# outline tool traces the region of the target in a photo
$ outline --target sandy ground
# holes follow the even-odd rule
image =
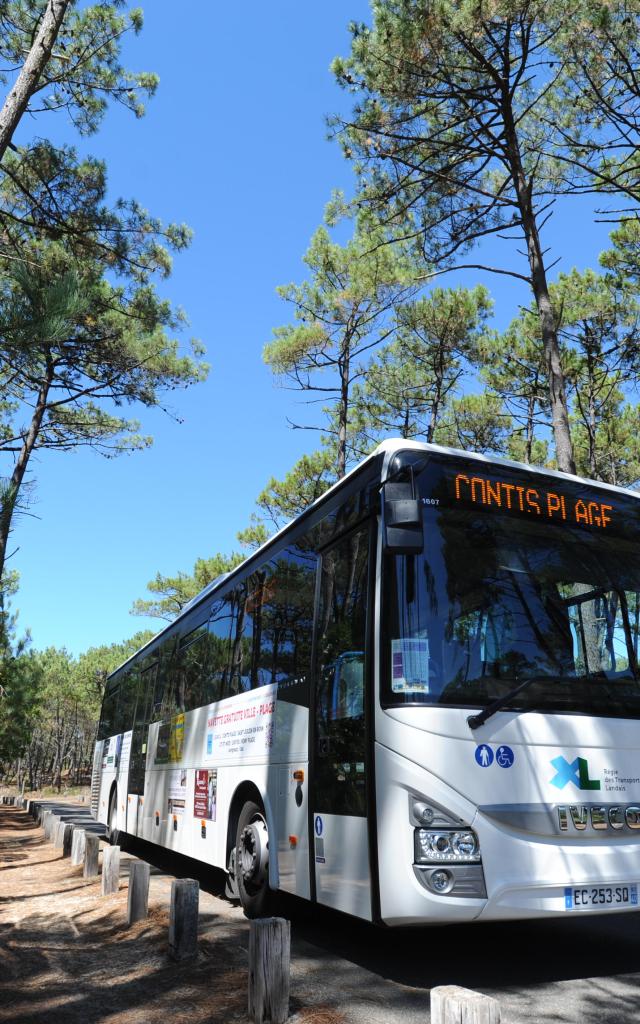
[[[240,908],[220,897],[224,880],[214,883],[208,867],[151,846],[146,854],[152,862],[148,920],[126,928],[128,870],[133,854],[121,853],[120,892],[103,898],[100,879],[83,879],[82,867],[73,867],[24,810],[0,804],[0,1022],[15,1024],[241,1024],[248,1024],[247,1007],[249,925]],[[334,952],[333,928],[345,928],[344,918],[337,914],[319,933],[325,935],[324,943],[314,944],[313,907],[304,903],[302,928],[292,921],[290,1024],[429,1024],[429,991],[423,987],[390,980],[384,971],[369,970],[361,963]],[[176,871],[198,878],[200,885],[198,958],[188,963],[176,963],[168,957],[169,890]],[[45,804],[77,821],[87,821],[88,806],[48,799]],[[377,940],[371,927],[364,924],[358,952]],[[146,844],[136,844],[133,851],[143,858]]]
[[[178,964],[169,959],[167,948],[170,877],[159,872],[152,873],[148,920],[126,928],[128,856],[123,853],[119,894],[102,897],[99,880],[82,878],[82,867],[74,867],[44,837],[24,811],[0,805],[0,1021],[57,1024],[170,1024],[222,1024],[247,1022],[247,962],[248,924],[239,910],[207,893],[201,894],[199,953],[193,962]],[[348,1018],[336,1007],[320,1006],[312,991],[312,1006],[291,994],[292,1024],[348,1024]]]

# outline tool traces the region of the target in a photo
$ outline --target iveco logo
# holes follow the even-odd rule
[[[580,805],[557,806],[559,827],[562,832],[570,829],[570,823],[574,830],[583,831],[589,826],[596,831],[609,829],[620,830],[626,827],[635,830],[640,829],[640,806],[634,805],[625,806],[613,805],[609,806],[599,805]]]

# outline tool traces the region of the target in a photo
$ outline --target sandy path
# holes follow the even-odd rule
[[[148,920],[126,928],[128,854],[122,853],[120,893],[103,898],[99,880],[83,880],[81,867],[72,867],[24,811],[0,804],[0,1022],[22,1024],[246,1024],[248,923],[240,909],[209,891],[207,867],[155,850],[152,866]],[[359,964],[302,939],[294,920],[292,927],[291,1008],[290,1024],[428,1024],[428,992],[393,982]],[[201,875],[198,958],[190,963],[177,964],[167,957],[168,913],[172,872],[185,867]],[[365,942],[377,941],[372,929],[365,933]],[[344,920],[337,914],[334,926],[344,927]]]

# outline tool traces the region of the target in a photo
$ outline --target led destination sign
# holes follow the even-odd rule
[[[477,474],[457,473],[452,484],[456,500],[465,504],[483,505],[487,509],[520,513],[570,525],[587,526],[605,530],[616,524],[616,507],[607,496],[606,500],[599,494],[596,500],[593,494],[584,493],[579,497],[562,488],[552,490],[542,487],[532,487],[530,481],[523,483],[512,482],[508,480],[491,478]]]

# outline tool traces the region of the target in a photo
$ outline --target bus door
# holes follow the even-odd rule
[[[157,662],[142,672],[138,684],[138,695],[131,739],[127,796],[127,832],[133,835],[137,834],[138,822],[142,823],[143,814],[141,808],[144,791],[146,761],[151,703],[154,698],[154,689],[158,666]]]
[[[312,861],[318,902],[366,919],[372,919],[367,808],[368,771],[365,700],[368,659],[364,654],[367,616],[370,527],[367,523],[322,553],[316,611],[315,664],[311,748],[312,755],[310,811],[313,842]]]

